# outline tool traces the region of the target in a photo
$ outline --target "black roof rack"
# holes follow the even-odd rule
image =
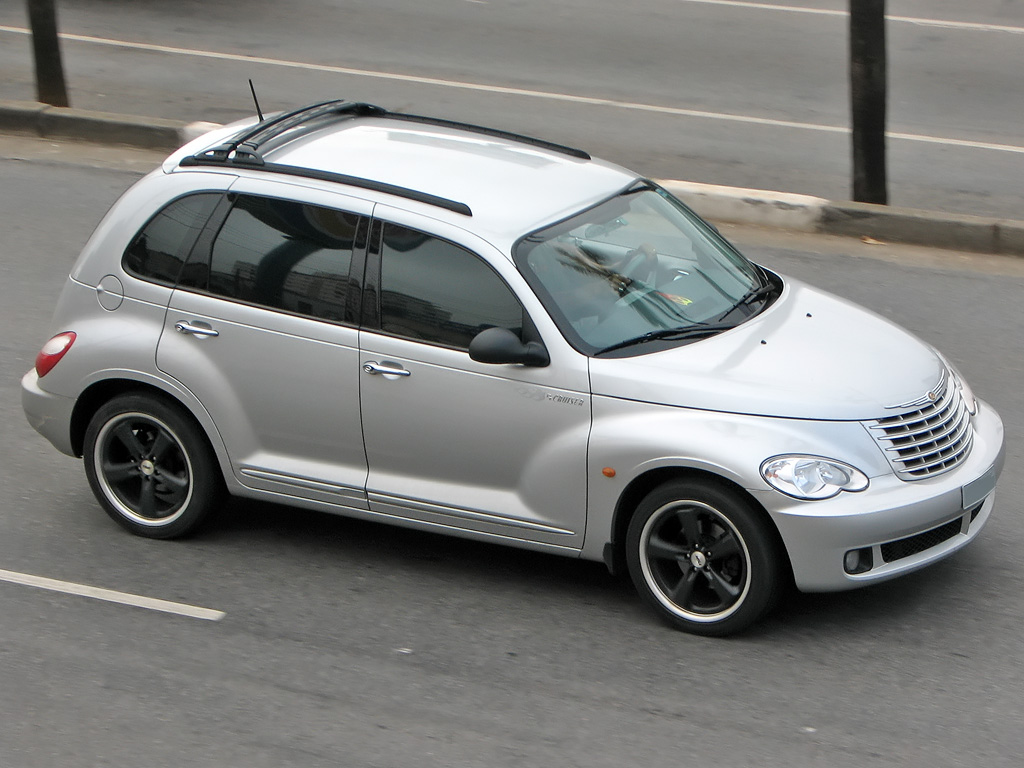
[[[512,132],[466,123],[439,118],[403,113],[385,112],[384,116],[391,119],[452,128],[485,135],[497,138],[501,138],[553,151],[579,159],[588,160],[592,159],[591,155],[586,151],[541,139]]]
[[[333,100],[314,104],[269,118],[236,135],[224,143],[191,157],[194,161],[206,160],[227,164],[234,162],[259,165],[263,164],[263,157],[259,150],[262,145],[292,129],[308,124],[319,119],[332,117],[349,118],[359,116],[379,116],[387,114],[387,110],[370,104],[340,100]],[[197,162],[190,162],[190,158],[185,158],[181,165],[204,164]]]
[[[350,119],[354,117],[377,117],[457,129],[517,142],[553,151],[579,159],[590,160],[591,156],[585,151],[536,138],[502,130],[438,118],[394,112],[367,103],[332,100],[310,105],[266,119],[232,137],[229,141],[181,160],[180,166],[236,166],[254,168],[269,172],[337,182],[357,187],[379,191],[426,203],[472,217],[472,211],[466,204],[420,191],[369,179],[296,166],[266,162],[260,150],[267,143],[291,130],[332,119]]]

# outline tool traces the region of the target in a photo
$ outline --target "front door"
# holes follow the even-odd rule
[[[575,549],[581,548],[586,515],[586,450],[591,418],[585,360],[539,367],[482,364],[471,360],[466,350],[473,335],[490,326],[502,326],[522,336],[530,321],[505,278],[468,248],[421,232],[414,227],[387,222],[374,226],[369,295],[374,304],[360,337],[362,419],[369,470],[367,489],[371,511],[431,523],[450,532],[460,530]]]

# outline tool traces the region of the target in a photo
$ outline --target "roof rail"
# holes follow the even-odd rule
[[[194,159],[205,159],[228,163],[235,161],[258,165],[264,162],[259,150],[264,143],[292,129],[324,117],[334,117],[377,116],[386,115],[387,111],[371,104],[341,100],[333,100],[314,104],[269,118],[234,136],[229,141],[193,156]],[[188,157],[180,164],[190,165]]]
[[[490,128],[473,124],[426,116],[386,111],[383,116],[390,119],[413,122],[457,129],[481,134],[497,138],[501,138],[553,151],[583,160],[592,160],[591,154],[583,150],[537,138],[503,130]]]
[[[313,104],[263,120],[225,143],[196,155],[195,159],[201,158],[226,162],[237,161],[253,164],[263,164],[263,158],[259,150],[262,145],[292,129],[325,117],[347,118],[369,116],[457,129],[517,142],[553,151],[583,160],[591,160],[591,155],[586,151],[549,141],[508,131],[440,118],[411,114],[392,112],[381,107],[366,103],[341,100],[332,100]]]
[[[381,192],[420,202],[467,216],[472,216],[472,210],[467,204],[422,191],[371,179],[298,166],[276,163],[266,163],[262,159],[252,160],[246,155],[229,158],[217,156],[205,152],[197,155],[183,158],[179,165],[184,166],[230,166],[255,169],[264,172],[338,183],[353,187]]]
[[[392,112],[368,103],[331,100],[310,105],[263,120],[234,136],[227,142],[182,159],[180,166],[236,166],[295,176],[331,181],[392,194],[443,208],[472,217],[472,211],[466,204],[420,191],[369,179],[296,166],[266,162],[260,150],[267,142],[291,130],[321,119],[350,119],[354,117],[376,117],[456,129],[508,140],[560,153],[579,159],[590,160],[591,156],[586,151],[528,136],[482,126],[426,116]]]

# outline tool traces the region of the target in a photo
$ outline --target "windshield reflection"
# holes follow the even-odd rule
[[[667,193],[647,184],[631,189],[564,222],[526,237],[516,248],[516,258],[527,277],[570,342],[588,354],[629,345],[631,339],[672,338],[682,342],[709,334],[665,334],[669,329],[679,331],[713,325],[708,331],[731,327],[762,308],[773,291],[754,266]],[[720,322],[729,316],[730,324]],[[759,305],[751,297],[763,300]]]

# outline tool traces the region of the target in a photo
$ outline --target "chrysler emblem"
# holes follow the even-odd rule
[[[922,396],[914,400],[908,402],[886,406],[887,409],[920,408],[937,402],[942,396],[946,390],[948,378],[948,373],[943,371],[939,380],[933,388],[928,391]]]

